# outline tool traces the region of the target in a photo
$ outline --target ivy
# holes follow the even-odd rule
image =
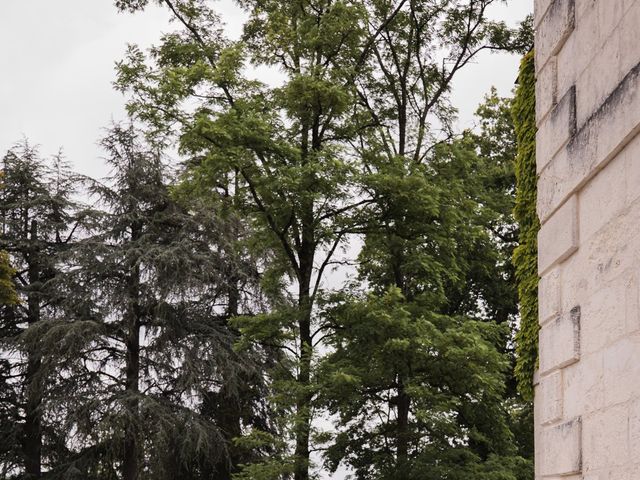
[[[526,400],[533,400],[533,376],[538,363],[538,283],[537,260],[537,236],[540,226],[536,211],[537,189],[536,161],[535,154],[536,149],[535,140],[536,133],[535,110],[535,77],[534,54],[532,50],[522,60],[517,91],[512,110],[517,140],[516,177],[516,203],[514,215],[520,229],[519,246],[515,249],[513,257],[519,293],[521,325],[516,337],[517,362],[515,371],[520,392]]]

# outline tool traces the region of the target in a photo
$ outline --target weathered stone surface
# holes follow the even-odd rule
[[[543,325],[560,314],[561,308],[561,297],[560,282],[561,276],[560,269],[556,268],[545,275],[540,280],[538,289],[539,299],[539,316],[540,324]]]
[[[541,448],[537,453],[539,460],[539,472],[542,477],[556,476],[564,476],[579,473],[582,467],[582,422],[580,417],[556,426],[544,427],[541,436]]]
[[[634,334],[620,339],[606,347],[604,351],[604,379],[605,405],[612,405],[638,398],[640,397],[640,335]]]
[[[534,22],[535,26],[538,26],[540,22],[543,18],[553,0],[535,0],[534,5]]]
[[[583,439],[583,466],[585,472],[606,468],[622,466],[627,462],[629,457],[628,439],[628,410],[626,405],[617,405],[610,408],[596,412],[590,415],[582,417]]]
[[[574,196],[567,201],[546,223],[542,225],[538,238],[539,251],[538,260],[539,273],[543,275],[552,267],[558,263],[563,261],[576,251],[578,247],[579,234],[577,197]]]
[[[540,123],[536,137],[536,148],[537,168],[538,172],[542,171],[560,149],[575,135],[576,129],[576,122],[575,109],[576,103],[575,88],[571,88],[558,102],[557,104],[545,119]],[[552,67],[552,61],[544,68]]]
[[[604,360],[601,351],[591,355],[582,355],[579,362],[567,367],[562,370],[563,380],[563,415],[567,418],[573,418],[577,416],[590,414],[603,408],[604,404]]]
[[[624,167],[625,159],[623,155],[618,155],[591,179],[580,192],[579,227],[579,238],[584,242],[620,213],[626,204],[625,194],[612,194],[611,188],[613,184],[622,192],[626,191],[627,174]]]
[[[561,315],[541,328],[540,333],[540,375],[543,376],[554,370],[565,367],[574,363],[580,359],[580,307],[575,307],[569,314]]]
[[[542,222],[546,220],[566,198],[583,186],[590,178],[620,152],[640,131],[640,64],[637,64],[625,77],[611,94],[570,140],[566,147],[556,154],[540,176],[538,196],[538,212]],[[555,144],[545,150],[552,150]]]
[[[640,0],[536,1],[537,40],[538,106],[538,212],[543,226],[539,235],[540,361],[535,407],[536,480],[638,480],[640,469],[640,50]],[[575,109],[565,102],[573,94]]]
[[[553,0],[540,20],[536,32],[535,42],[536,46],[536,63],[538,69],[542,69],[549,59],[558,52],[574,28],[575,22],[575,0]]]
[[[542,69],[537,75],[536,84],[536,117],[538,126],[546,118],[548,113],[554,108],[557,103],[557,58],[555,55]],[[540,171],[544,166],[538,166]]]
[[[541,416],[540,420],[543,425],[548,425],[562,420],[563,412],[563,378],[561,370],[549,375],[542,378],[541,377],[538,400],[541,404]]]

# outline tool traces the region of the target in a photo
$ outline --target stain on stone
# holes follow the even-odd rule
[[[606,119],[622,105],[628,102],[629,95],[635,95],[637,91],[637,81],[640,74],[640,62],[632,68],[600,106],[584,123],[571,139],[567,147],[570,154],[576,154],[589,144],[592,134],[593,129]]]

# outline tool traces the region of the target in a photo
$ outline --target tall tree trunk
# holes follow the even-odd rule
[[[42,478],[42,429],[41,422],[42,418],[40,409],[42,402],[42,388],[40,374],[42,366],[40,353],[29,346],[27,353],[27,368],[25,376],[26,397],[25,406],[25,420],[23,442],[22,446],[24,455],[26,479],[30,480]],[[40,253],[37,246],[28,254],[28,276],[31,289],[28,294],[27,302],[28,312],[28,325],[33,326],[41,320],[40,291],[33,291],[34,288],[40,289],[42,280],[41,276]],[[33,245],[37,245],[38,237],[38,224],[34,219],[30,225],[30,240]]]
[[[300,391],[297,396],[296,403],[297,424],[296,431],[296,445],[295,454],[296,460],[294,476],[295,480],[309,480],[311,418],[311,404],[313,397],[311,390],[311,369],[313,353],[311,326],[312,303],[311,286],[315,248],[312,240],[313,234],[309,229],[307,238],[303,239],[300,257],[299,302],[298,306],[299,312],[299,337],[300,360],[298,377],[297,381]]]
[[[409,424],[410,398],[407,394],[402,379],[399,379],[399,383],[397,403],[397,429],[396,444],[397,464],[396,475],[400,476],[407,475],[409,440]]]
[[[126,332],[125,345],[126,351],[125,378],[125,390],[128,412],[130,420],[126,422],[124,434],[124,447],[122,467],[123,480],[137,480],[139,476],[139,469],[140,447],[138,439],[139,407],[138,399],[140,374],[140,320],[141,316],[139,303],[140,287],[140,269],[135,260],[130,267],[130,273],[128,281],[128,307],[126,315]],[[133,225],[131,241],[136,242],[140,238],[141,225]]]

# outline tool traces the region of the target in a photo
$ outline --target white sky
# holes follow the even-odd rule
[[[104,129],[111,121],[125,118],[123,96],[112,89],[115,62],[123,57],[128,42],[147,47],[158,40],[161,32],[169,30],[168,17],[164,10],[155,7],[134,15],[117,13],[111,0],[0,0],[0,157],[13,144],[25,136],[33,143],[41,145],[43,154],[56,153],[61,147],[67,158],[79,172],[101,178],[107,173],[96,144]],[[519,56],[486,53],[461,73],[455,84],[454,101],[460,112],[460,127],[472,126],[474,110],[493,84],[501,95],[509,95],[517,75]],[[533,0],[510,0],[508,6],[495,6],[491,15],[514,25],[533,10]],[[230,35],[239,36],[243,16],[231,0],[218,0],[218,9],[226,20]],[[332,479],[344,478],[344,473],[338,473]]]

